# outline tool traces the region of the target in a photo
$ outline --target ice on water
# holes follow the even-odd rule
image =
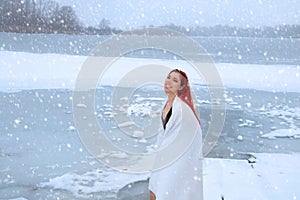
[[[109,198],[114,198],[119,189],[130,183],[141,180],[147,180],[148,174],[136,175],[120,173],[102,165],[90,156],[76,135],[76,127],[72,121],[71,98],[70,92],[74,87],[79,70],[86,57],[82,56],[59,55],[53,54],[41,54],[1,51],[0,55],[1,59],[0,70],[9,72],[0,74],[0,88],[3,99],[9,99],[6,106],[7,111],[12,113],[5,118],[7,125],[0,121],[1,132],[0,161],[0,195],[6,193],[5,198],[21,200],[40,196],[54,195],[58,197],[62,195],[80,198],[102,197]],[[300,111],[298,98],[300,91],[300,67],[296,65],[270,65],[217,63],[216,65],[226,89],[226,105],[231,118],[229,130],[237,130],[237,135],[231,137],[229,131],[220,141],[229,145],[220,150],[225,154],[228,150],[227,159],[211,158],[205,158],[203,175],[205,195],[206,199],[219,199],[220,195],[224,195],[226,199],[253,199],[255,194],[255,199],[300,199],[300,194],[298,189],[300,173],[300,161],[299,150],[296,146],[300,140]],[[119,105],[118,110],[125,115],[131,115],[139,117],[157,117],[164,99],[160,97],[142,96],[135,95],[133,100],[128,96],[123,96],[120,100],[124,102],[132,100],[133,104],[125,106]],[[237,159],[240,146],[267,153],[253,152],[256,158],[254,163]],[[98,107],[96,115],[99,119],[114,118],[115,110],[109,105]],[[209,110],[210,105],[218,103],[202,97],[196,101],[196,106],[204,111]],[[202,91],[204,82],[192,74],[190,79],[194,81],[193,86],[198,91]],[[168,66],[176,66],[176,61],[158,60],[148,60],[144,63],[159,63]],[[134,133],[139,144],[148,145],[148,139],[138,140],[145,132],[136,129]],[[131,121],[125,121],[115,124],[114,129],[123,128],[129,128],[135,124]],[[119,59],[119,67],[136,62],[134,58]],[[118,79],[114,73],[109,73],[104,81],[108,85],[115,85],[110,80]],[[21,191],[20,195],[4,188],[10,186],[12,191]],[[86,108],[86,104],[76,104],[77,107]],[[112,136],[118,143],[122,138]],[[24,101],[20,101],[19,94],[23,94]],[[249,94],[239,93],[245,90],[249,90]],[[116,152],[115,156],[125,156]],[[32,105],[24,109],[23,105]],[[286,154],[278,154],[281,150]],[[206,118],[205,114],[199,118]],[[203,126],[207,126],[204,119]],[[286,93],[292,96],[287,98]],[[35,121],[29,121],[34,117]],[[57,92],[52,93],[52,89]]]

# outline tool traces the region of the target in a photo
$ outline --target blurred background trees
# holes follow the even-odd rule
[[[75,32],[80,31],[82,27],[78,18],[75,12],[71,6],[64,6],[60,7],[56,1],[50,0],[1,0],[0,5],[0,26],[1,30],[5,31],[28,32],[56,32],[54,31],[63,32]]]

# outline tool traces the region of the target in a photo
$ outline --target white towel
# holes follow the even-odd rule
[[[157,200],[202,200],[203,198],[202,158],[202,132],[198,121],[189,106],[177,97],[176,97],[173,103],[172,110],[172,114],[166,126],[166,129],[160,131],[157,137],[157,154],[153,168],[154,169],[150,177],[149,184],[149,188],[156,196]]]

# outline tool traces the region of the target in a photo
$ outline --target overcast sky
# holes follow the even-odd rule
[[[152,25],[156,26],[170,24],[192,26],[196,25],[205,26],[211,26],[219,24],[226,25],[230,25],[244,27],[272,26],[280,24],[300,24],[300,0],[181,0],[144,0],[140,1],[136,0],[57,0],[60,5],[72,5],[81,21],[86,25],[97,26],[102,18],[106,18],[112,22],[110,26],[123,29],[128,28],[137,28]]]

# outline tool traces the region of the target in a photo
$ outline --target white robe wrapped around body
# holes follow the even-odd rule
[[[157,200],[203,200],[203,194],[202,163],[202,132],[198,121],[189,106],[177,97],[176,97],[173,103],[172,110],[172,114],[166,126],[166,129],[160,132],[157,137],[157,154],[154,166],[156,166],[150,177],[149,184],[149,188],[156,196]],[[170,164],[169,158],[176,158]]]

